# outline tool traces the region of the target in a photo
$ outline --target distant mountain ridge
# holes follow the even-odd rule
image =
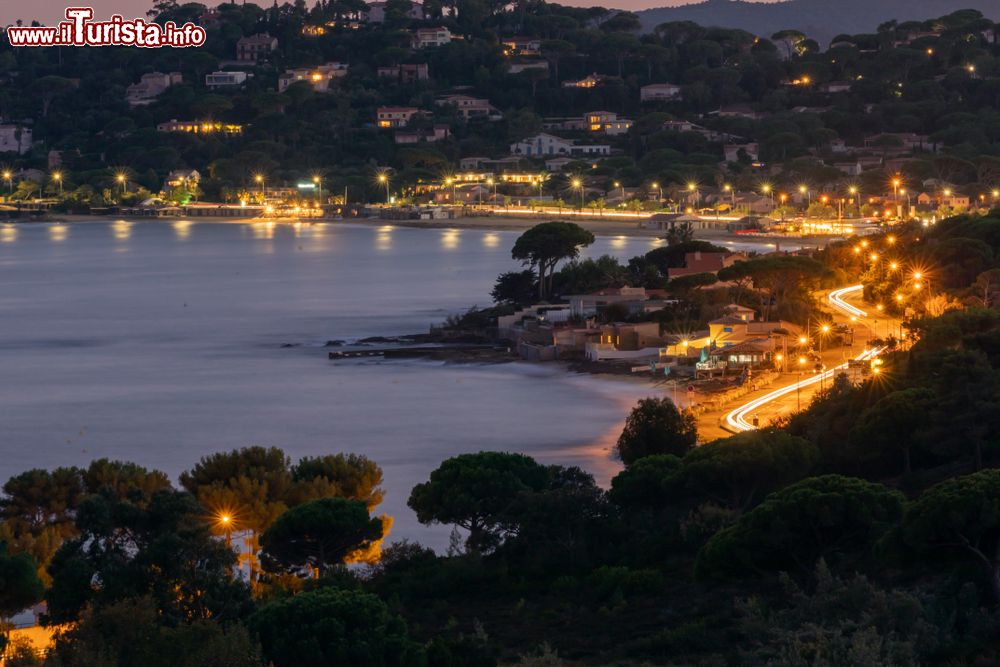
[[[894,19],[904,21],[933,19],[962,9],[976,9],[992,20],[1000,20],[1000,0],[791,0],[775,3],[760,3],[741,0],[707,0],[702,2],[674,7],[655,8],[637,12],[645,31],[650,31],[660,24],[673,21],[692,21],[701,25],[743,29],[758,35],[768,36],[782,29],[797,29],[816,39],[824,48],[835,35],[844,34],[874,33],[879,24]]]

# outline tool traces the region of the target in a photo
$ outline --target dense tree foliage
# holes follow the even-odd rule
[[[285,512],[262,535],[261,542],[264,552],[264,564],[271,569],[298,572],[306,568],[310,574],[314,570],[318,576],[330,568],[343,563],[352,552],[366,549],[383,537],[382,522],[376,518],[371,518],[364,502],[342,498],[327,497],[300,505]]]
[[[698,557],[697,570],[699,576],[707,578],[715,576],[752,577],[763,571],[783,571],[809,572],[820,557],[828,562],[861,561],[868,557],[875,543],[901,517],[904,497],[880,485],[857,479],[829,475],[804,480],[774,493],[728,528],[722,530],[710,539]]]
[[[357,591],[321,588],[264,605],[251,619],[251,625],[259,635],[266,655],[276,667],[323,667],[336,664],[362,664],[377,667],[401,667],[419,664],[417,651],[408,638],[405,623],[389,611],[385,603],[375,596]]]
[[[646,456],[666,454],[683,455],[696,444],[697,432],[693,415],[679,410],[669,398],[648,398],[641,400],[628,416],[624,429],[617,443],[617,454],[624,464],[628,466]]]
[[[518,496],[525,492],[542,490],[548,481],[548,471],[529,457],[519,454],[488,452],[481,452],[476,454],[464,454],[446,460],[432,473],[428,482],[417,485],[411,493],[408,503],[422,523],[453,523],[469,531],[467,546],[474,551],[488,550],[497,546],[508,530],[506,511]]]
[[[592,244],[595,239],[593,234],[574,223],[554,221],[538,224],[521,234],[516,241],[511,252],[512,258],[532,267],[537,273],[539,289],[539,297],[542,301],[551,290],[552,273],[557,264],[561,261],[578,257],[580,248]]]

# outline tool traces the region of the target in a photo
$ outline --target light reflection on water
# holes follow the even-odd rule
[[[508,254],[520,231],[435,230],[322,223],[301,225],[142,221],[94,223],[2,225],[0,243],[0,362],[6,382],[0,383],[0,480],[35,466],[80,465],[101,456],[132,460],[177,475],[208,452],[255,444],[282,446],[293,458],[340,451],[364,453],[384,467],[387,496],[379,511],[396,517],[392,538],[418,539],[439,549],[447,545],[448,527],[420,527],[405,503],[409,490],[444,459],[462,452],[490,449],[526,452],[545,462],[581,465],[606,483],[618,466],[608,455],[629,405],[654,391],[641,384],[568,376],[559,365],[447,365],[429,362],[329,362],[324,342],[421,331],[474,304],[487,305],[496,275],[521,268]],[[601,236],[583,255],[613,254],[624,260],[653,246],[648,239],[629,238],[624,249]],[[127,229],[129,243],[116,240]]]
[[[459,248],[460,242],[460,230],[454,229],[446,229],[441,232],[441,248],[448,250],[454,250]]]
[[[58,223],[47,226],[48,228],[49,236],[52,241],[61,242],[67,238],[69,230],[67,225]]]
[[[191,233],[192,222],[187,220],[179,220],[172,223],[173,229],[178,240],[185,240],[189,238]]]
[[[111,224],[111,230],[113,235],[116,240],[128,240],[131,235],[132,223],[124,220],[118,220]]]

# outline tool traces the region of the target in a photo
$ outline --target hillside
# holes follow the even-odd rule
[[[879,23],[903,17],[912,20],[925,20],[941,16],[962,9],[977,9],[993,20],[1000,18],[1000,4],[994,0],[857,0],[790,0],[778,3],[747,2],[742,0],[708,0],[699,3],[638,11],[644,30],[648,31],[665,22],[678,21],[690,21],[705,25],[744,29],[756,34],[769,35],[787,27],[801,30],[825,45],[837,34],[874,32]]]

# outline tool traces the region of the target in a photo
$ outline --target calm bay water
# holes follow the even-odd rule
[[[495,275],[519,267],[508,254],[517,232],[438,230],[334,224],[293,225],[108,221],[76,224],[0,224],[0,481],[27,468],[85,464],[98,456],[130,460],[177,475],[207,453],[254,444],[281,446],[294,458],[342,451],[366,454],[384,467],[387,496],[380,510],[396,517],[392,537],[416,539],[440,549],[447,543],[448,527],[421,527],[405,504],[410,489],[445,458],[463,452],[491,449],[525,452],[547,463],[581,465],[606,484],[618,467],[608,454],[629,406],[651,392],[640,385],[569,375],[557,365],[449,365],[427,362],[329,362],[323,344],[328,340],[417,332],[474,304],[486,305]],[[630,257],[655,247],[650,239],[601,237],[586,253]]]

